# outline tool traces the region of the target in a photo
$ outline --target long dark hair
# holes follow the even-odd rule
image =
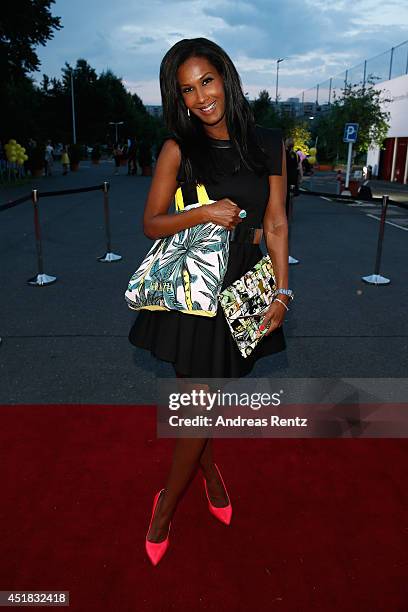
[[[257,143],[254,120],[250,106],[243,93],[240,77],[233,63],[225,51],[215,43],[205,38],[184,39],[176,43],[166,54],[161,62],[160,73],[160,83],[164,120],[168,129],[180,146],[183,160],[183,169],[187,180],[193,180],[200,183],[210,179],[214,180],[217,171],[209,140],[205,133],[202,122],[192,114],[188,118],[187,111],[177,79],[177,70],[190,57],[202,57],[207,59],[217,70],[223,79],[225,95],[225,119],[232,146],[238,154],[238,162],[236,170],[242,165],[259,173],[264,173],[266,156]]]

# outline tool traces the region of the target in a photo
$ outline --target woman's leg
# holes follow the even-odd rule
[[[148,540],[152,542],[159,542],[165,539],[167,536],[169,524],[176,509],[179,499],[187,486],[197,467],[203,448],[207,442],[207,438],[181,438],[177,439],[174,451],[172,464],[164,492],[159,499],[154,516],[151,528],[148,534]]]
[[[200,467],[207,484],[208,495],[212,504],[217,507],[225,507],[228,503],[228,496],[223,485],[216,468],[215,469],[213,454],[213,442],[212,438],[208,438],[200,457]]]
[[[225,507],[228,503],[228,497],[214,465],[212,438],[180,438],[176,440],[171,469],[166,483],[165,490],[158,501],[151,527],[148,534],[148,540],[152,542],[159,542],[164,540],[167,536],[170,521],[171,521],[181,497],[198,467],[200,467],[206,479],[208,493],[214,506]],[[187,377],[176,372],[177,378],[187,378]]]

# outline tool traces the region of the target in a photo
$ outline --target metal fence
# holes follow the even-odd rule
[[[333,100],[341,95],[347,87],[365,86],[366,83],[373,81],[376,83],[380,83],[402,75],[408,74],[408,40],[372,58],[368,59],[353,67],[337,75],[302,92],[296,96],[303,104],[310,103],[322,106],[330,105]]]

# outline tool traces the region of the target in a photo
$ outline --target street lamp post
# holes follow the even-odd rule
[[[109,122],[109,125],[114,125],[115,127],[115,143],[118,143],[118,127],[119,125],[123,125],[125,123],[122,121],[118,122]]]
[[[275,101],[276,107],[278,104],[278,89],[279,71],[279,64],[285,60],[287,58],[278,58],[276,62],[276,90]]]

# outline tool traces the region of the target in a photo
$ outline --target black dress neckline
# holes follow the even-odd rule
[[[209,137],[208,138],[212,147],[219,148],[230,148],[232,147],[231,140],[217,139]]]

